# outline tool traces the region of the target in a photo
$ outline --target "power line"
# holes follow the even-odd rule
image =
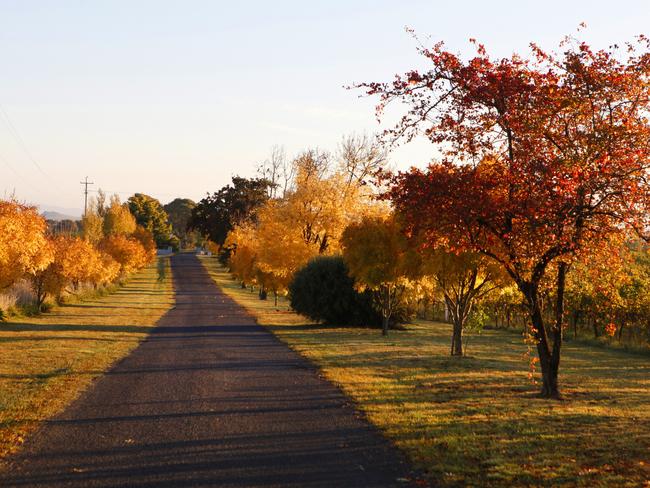
[[[0,153],[0,159],[12,172],[17,177],[20,182],[29,188],[38,192],[43,190],[38,188],[32,184],[21,175],[13,166],[7,159],[4,155]]]
[[[80,182],[84,187],[84,217],[85,217],[87,213],[87,209],[88,193],[89,193],[88,186],[94,184],[94,182],[89,182],[88,180],[88,176],[86,176],[84,181]]]
[[[25,142],[18,132],[16,128],[12,122],[2,104],[0,104],[0,112],[2,115],[5,123],[9,129],[9,131],[12,135],[17,143],[21,148],[27,157],[42,174],[47,177],[50,178],[48,174],[44,171],[40,165],[32,155],[27,146]]]
[[[170,197],[177,197],[179,194],[171,192],[169,193],[164,193],[156,192],[148,193],[141,191],[119,191],[101,188],[97,190],[88,190],[91,192],[97,192],[101,191],[107,194],[129,195],[133,195],[136,193],[141,193],[146,194],[151,196],[153,194],[160,196]]]

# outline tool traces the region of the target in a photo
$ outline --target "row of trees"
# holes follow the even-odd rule
[[[532,44],[533,59],[516,56],[494,61],[479,44],[476,55],[467,61],[437,45],[420,51],[432,66],[427,72],[410,71],[391,82],[359,84],[370,96],[379,96],[377,111],[380,118],[387,104],[398,103],[407,109],[394,128],[384,132],[383,143],[392,144],[424,135],[434,143],[442,157],[424,170],[414,169],[402,173],[378,172],[377,186],[385,205],[375,202],[364,179],[384,162],[380,145],[350,137],[334,159],[319,151],[306,151],[287,165],[275,151],[258,182],[268,193],[243,216],[229,222],[217,241],[229,251],[232,271],[242,280],[276,292],[286,289],[293,275],[314,256],[341,253],[358,288],[370,289],[384,318],[384,333],[395,308],[435,292],[441,294],[454,323],[453,355],[462,352],[462,328],[477,302],[492,310],[493,317],[520,313],[537,349],[542,375],[542,396],[559,397],[558,376],[564,332],[571,320],[576,333],[580,320],[604,323],[604,332],[621,335],[632,323],[648,332],[648,237],[650,226],[650,130],[647,117],[650,107],[650,43],[642,36],[619,50],[616,46],[596,52],[584,43],[569,39],[561,44],[562,54],[547,53]]]
[[[136,193],[127,200],[126,204],[136,223],[151,233],[158,248],[164,248],[169,246],[175,249],[191,247],[201,243],[200,234],[187,229],[188,225],[195,202],[190,199],[182,198],[177,198],[165,205],[161,204],[159,200],[142,193]],[[88,238],[98,240],[94,237],[106,232],[110,233],[112,227],[120,224],[119,210],[108,211],[113,207],[113,202],[118,196],[108,197],[103,191],[99,190],[97,197],[92,199],[83,221],[66,220],[58,221],[48,220],[48,233],[59,235],[84,235]]]
[[[84,216],[81,227],[83,235],[57,234],[49,233],[45,219],[37,213],[36,208],[13,201],[0,200],[0,292],[20,280],[28,280],[33,290],[36,304],[40,311],[49,296],[60,301],[64,294],[77,292],[82,284],[88,284],[97,287],[110,284],[140,269],[153,260],[156,254],[156,246],[151,232],[139,225],[126,204],[122,204],[116,196],[106,206],[100,199],[93,203],[94,210]]]
[[[371,215],[385,206],[373,201],[371,188],[365,184],[365,177],[384,163],[384,155],[377,143],[364,136],[351,136],[343,141],[335,154],[315,149],[304,151],[291,161],[287,160],[281,151],[275,149],[272,159],[260,168],[260,177],[252,179],[234,177],[232,183],[197,204],[190,221],[192,227],[208,234],[211,239],[220,246],[223,259],[228,260],[233,273],[245,283],[259,285],[262,293],[272,292],[276,295],[286,290],[296,271],[302,267],[314,256],[340,253],[340,237],[346,227],[362,215]]]

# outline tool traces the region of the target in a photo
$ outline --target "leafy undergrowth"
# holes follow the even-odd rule
[[[111,294],[56,307],[49,313],[34,317],[14,317],[0,324],[0,459],[18,448],[26,435],[37,426],[38,422],[48,418],[60,411],[83,391],[93,379],[100,375],[112,364],[135,348],[161,316],[173,306],[174,299],[171,273],[165,271],[159,281],[161,270],[154,264],[130,278],[126,284]],[[164,269],[169,268],[169,260],[164,258]]]
[[[650,364],[647,357],[583,345],[566,345],[561,370],[563,401],[549,401],[535,397],[540,386],[531,383],[525,345],[520,335],[492,329],[469,339],[468,358],[452,358],[448,356],[451,329],[449,325],[422,321],[408,326],[405,331],[392,331],[386,339],[377,330],[324,326],[311,323],[289,311],[285,299],[275,307],[272,299],[260,301],[255,293],[242,289],[213,258],[203,258],[204,263],[219,286],[291,347],[318,364],[329,379],[338,384],[354,399],[370,420],[410,456],[415,466],[425,471],[435,486],[650,486]]]

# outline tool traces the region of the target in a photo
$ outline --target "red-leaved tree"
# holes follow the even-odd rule
[[[367,83],[358,86],[379,97],[378,116],[390,102],[402,102],[408,108],[396,126],[383,135],[391,141],[408,140],[422,133],[437,145],[443,157],[423,171],[416,169],[394,175],[387,196],[406,220],[408,231],[426,234],[433,246],[445,235],[452,250],[481,252],[501,264],[520,290],[527,305],[538,352],[543,381],[542,396],[559,397],[558,376],[562,339],[565,274],[578,254],[588,253],[614,234],[632,231],[643,233],[648,231],[650,146],[649,110],[650,74],[649,41],[643,36],[621,48],[593,51],[586,43],[567,38],[561,45],[562,54],[550,54],[533,45],[531,60],[516,56],[497,60],[490,58],[479,44],[476,56],[468,61],[443,49],[442,43],[420,51],[432,65],[428,72],[411,71],[389,83]],[[553,282],[555,299],[554,320],[544,320],[540,299],[543,282]]]

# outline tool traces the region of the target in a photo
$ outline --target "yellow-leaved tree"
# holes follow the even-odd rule
[[[45,236],[46,226],[45,219],[39,215],[35,207],[21,204],[15,201],[0,200],[0,289],[10,286],[25,275],[38,272],[46,268],[53,259],[53,253]]]
[[[288,225],[288,221],[280,217],[286,217],[286,201],[279,200],[267,203],[259,212],[257,230],[255,234],[255,239],[257,266],[270,282],[269,288],[276,293],[285,290],[296,271],[306,264],[311,258],[318,254],[317,246],[307,240],[296,226]]]
[[[117,235],[109,235],[103,239],[99,246],[101,250],[112,257],[119,265],[119,269],[120,275],[124,276],[142,268],[151,261],[151,256],[144,247],[139,240],[119,234]]]
[[[154,237],[152,232],[139,225],[137,225],[135,230],[132,235],[132,238],[138,241],[142,246],[145,252],[146,263],[152,262],[155,258],[157,254],[157,247],[155,242]]]
[[[100,265],[92,271],[90,282],[96,286],[103,285],[107,285],[115,281],[119,277],[120,271],[120,264],[116,261],[108,254],[102,251],[99,251]]]
[[[451,345],[451,356],[463,356],[463,332],[471,312],[476,303],[501,285],[506,279],[504,273],[486,256],[471,252],[454,253],[441,246],[431,249],[424,249],[420,251],[422,261],[421,274],[432,278],[437,288],[443,296],[448,311],[452,319],[453,327]]]
[[[104,236],[104,219],[94,208],[90,208],[83,216],[81,225],[82,229],[82,234],[85,239],[95,245],[99,243]]]
[[[47,297],[52,295],[59,302],[64,291],[72,291],[69,287],[76,290],[81,283],[87,282],[91,283],[99,269],[103,266],[102,256],[98,250],[86,240],[80,238],[67,236],[57,236],[48,240],[53,254],[53,259],[46,268],[29,274],[38,307],[41,308]]]
[[[114,195],[111,199],[110,204],[105,210],[105,213],[103,217],[103,233],[105,236],[120,235],[124,236],[133,234],[136,230],[136,222],[135,218],[131,213],[127,205],[121,203],[118,196]]]
[[[402,297],[412,285],[411,277],[417,274],[419,259],[402,233],[398,223],[393,215],[364,217],[360,222],[349,225],[345,230],[342,237],[342,254],[351,275],[361,289],[368,289],[373,292],[377,306],[383,318],[382,334],[387,336],[390,318]]]
[[[346,152],[342,151],[342,161],[338,166],[333,165],[329,154],[316,150],[306,150],[293,160],[291,173],[292,182],[284,182],[281,196],[267,201],[257,212],[255,218],[245,224],[235,227],[228,235],[224,247],[231,250],[230,263],[232,272],[245,283],[259,283],[262,292],[266,290],[272,291],[277,299],[277,294],[286,290],[295,272],[307,264],[310,259],[319,255],[334,254],[340,252],[340,240],[343,230],[351,223],[359,220],[362,216],[373,214],[380,205],[373,201],[371,193],[363,181],[377,165],[381,164],[381,155],[372,148],[367,149],[356,147],[368,143],[367,139],[347,140]]]
[[[245,223],[235,227],[228,235],[224,243],[224,247],[231,249],[231,253],[229,262],[231,273],[242,282],[242,288],[247,284],[255,284],[257,276],[256,273],[256,247],[257,238],[255,228],[251,223]]]

